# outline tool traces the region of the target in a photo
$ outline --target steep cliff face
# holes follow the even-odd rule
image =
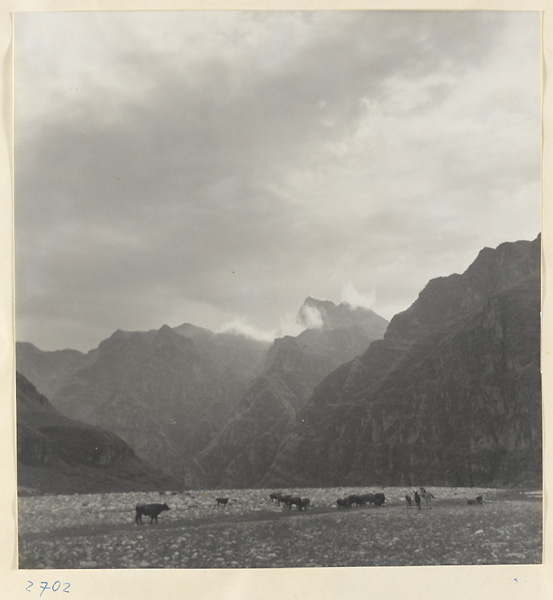
[[[58,372],[58,379],[50,373],[48,381],[42,376],[41,384],[55,382],[52,404],[67,416],[109,429],[121,437],[143,458],[162,466],[179,477],[183,485],[192,486],[201,483],[201,470],[192,456],[207,444],[224,425],[253,378],[257,366],[268,344],[229,334],[215,334],[204,329],[185,324],[173,330],[167,326],[148,332],[116,332],[96,349],[80,357],[80,368]],[[34,362],[18,348],[18,367],[27,372],[37,371]]]
[[[177,482],[155,467],[139,459],[130,447],[116,435],[106,430],[66,418],[54,409],[46,397],[38,393],[36,388],[24,377],[17,372],[17,421],[18,487],[21,493],[63,493],[163,489],[176,486]]]
[[[397,484],[468,485],[499,483],[539,482],[541,475],[541,394],[539,365],[540,245],[538,241],[501,244],[496,250],[484,249],[465,273],[431,281],[409,309],[393,318],[382,341],[373,342],[365,353],[331,373],[317,388],[302,412],[292,433],[286,438],[262,484],[336,485],[378,483]]]
[[[256,485],[269,467],[283,438],[297,420],[297,416],[317,384],[330,372],[343,362],[352,358],[367,348],[371,341],[383,335],[387,324],[385,319],[366,309],[353,309],[343,304],[338,306],[331,302],[307,298],[298,315],[298,322],[312,326],[296,337],[288,336],[275,340],[264,361],[262,375],[257,378],[240,402],[229,422],[220,433],[197,458],[207,476],[207,484],[211,486],[234,487],[248,487]]]

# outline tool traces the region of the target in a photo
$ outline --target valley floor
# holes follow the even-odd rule
[[[542,493],[478,488],[431,488],[435,497],[430,509],[407,509],[404,495],[412,490],[400,488],[369,489],[320,488],[289,491],[304,497],[310,497],[312,506],[306,511],[289,510],[270,502],[268,490],[220,490],[171,493],[124,493],[29,497],[19,498],[19,568],[77,569],[180,568],[238,568],[514,564],[542,563]],[[340,510],[336,506],[336,498],[368,491],[386,493],[386,504],[382,507],[370,506]],[[161,513],[157,526],[144,517],[144,525],[134,524],[134,506],[138,503],[165,503],[171,510]],[[484,505],[467,505],[467,499],[484,494]],[[216,497],[230,498],[227,508],[217,507]]]

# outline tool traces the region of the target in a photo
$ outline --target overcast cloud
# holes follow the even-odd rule
[[[186,322],[216,330],[239,330],[267,337],[293,331],[293,318],[306,296],[368,305],[387,319],[409,306],[430,278],[464,271],[481,248],[519,239],[534,239],[540,230],[540,17],[538,12],[331,12],[30,13],[16,15],[15,38],[17,340],[31,341],[43,349],[91,349],[117,329],[141,330]]]

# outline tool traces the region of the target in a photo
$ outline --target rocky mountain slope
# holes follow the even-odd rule
[[[87,354],[65,351],[61,353],[42,352],[28,344],[17,344],[17,367],[24,375],[35,376],[38,389],[51,389],[51,403],[66,416],[106,428],[123,438],[139,456],[163,467],[181,479],[182,485],[191,486],[201,483],[201,471],[192,456],[204,447],[224,425],[256,373],[255,369],[269,344],[230,334],[218,334],[187,324],[173,329],[167,326],[147,332],[130,332],[118,331]]]
[[[17,429],[18,489],[21,494],[52,493],[95,493],[105,491],[124,491],[165,489],[176,486],[178,482],[151,465],[139,459],[130,447],[116,435],[103,429],[66,418],[54,409],[46,397],[40,394],[26,378],[17,372],[16,390],[17,396]]]
[[[333,371],[317,388],[297,418],[293,431],[285,438],[268,472],[259,481],[265,485],[367,485],[380,483],[390,485],[425,485],[538,484],[541,480],[540,280],[540,238],[532,242],[504,243],[494,250],[485,248],[465,273],[431,280],[412,306],[392,319],[383,340],[373,342],[364,354]]]
[[[206,484],[210,486],[235,487],[248,487],[256,485],[271,464],[281,441],[296,421],[298,414],[318,383],[329,373],[343,362],[350,360],[367,348],[371,341],[383,337],[388,322],[371,310],[307,298],[298,313],[298,322],[308,328],[296,337],[288,336],[277,339],[266,355],[262,373],[253,383],[243,397],[229,422],[197,458],[207,476]]]

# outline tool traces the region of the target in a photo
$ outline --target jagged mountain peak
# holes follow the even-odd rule
[[[349,304],[343,302],[338,304],[328,300],[321,300],[308,296],[300,308],[297,317],[297,321],[308,329],[321,329],[325,330],[338,329],[348,329],[353,326],[364,325],[385,325],[387,321],[375,313],[372,309],[361,307],[354,307]]]
[[[165,324],[164,323],[157,331],[154,338],[154,342],[158,343],[164,341],[173,341],[182,339],[182,337],[172,328]]]
[[[483,304],[493,295],[510,288],[531,275],[539,272],[539,252],[540,236],[534,241],[522,241],[501,243],[496,249],[486,248],[482,249],[476,258],[462,274],[455,273],[448,276],[438,277],[430,280],[420,293],[416,301],[406,310],[394,316],[385,334],[385,339],[418,337],[423,332],[428,334],[461,321],[471,313],[482,308]]]
[[[197,336],[214,336],[215,334],[210,330],[206,328],[200,327],[186,322],[172,328],[177,334],[181,335],[186,337],[193,338]]]

